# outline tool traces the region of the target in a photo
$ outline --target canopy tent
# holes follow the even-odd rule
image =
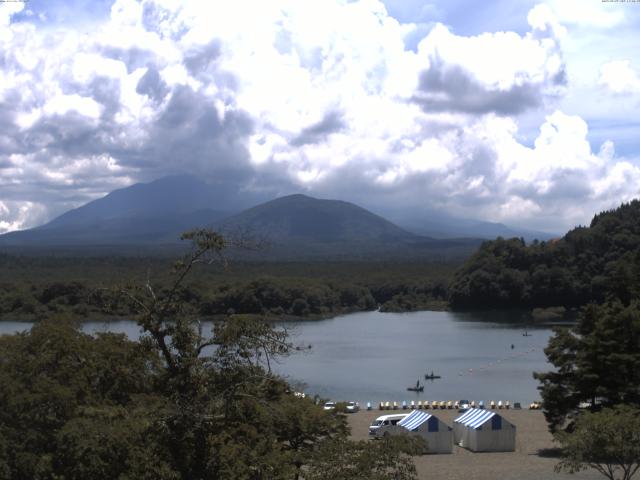
[[[414,434],[419,435],[427,441],[428,449],[428,453],[452,453],[453,441],[452,428],[433,415],[424,411],[415,410],[402,420],[389,431],[393,433],[405,433],[408,431]]]
[[[515,450],[516,427],[494,411],[479,409],[470,409],[454,420],[454,429],[453,427],[454,440],[457,444],[472,451],[481,452],[502,452]]]

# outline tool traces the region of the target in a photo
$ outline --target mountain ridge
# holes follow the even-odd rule
[[[304,241],[318,241],[326,243],[350,239],[361,240],[364,232],[368,238],[395,240],[393,239],[417,240],[418,236],[404,230],[386,219],[352,203],[341,200],[318,199],[302,194],[291,194],[257,205],[217,223],[224,230],[249,224],[267,229],[270,236],[275,241],[289,236]]]
[[[364,258],[375,255],[399,255],[436,256],[441,253],[445,259],[453,252],[466,255],[481,242],[480,238],[431,238],[397,225],[386,218],[345,200],[318,199],[298,192],[250,206],[257,196],[241,195],[239,191],[220,183],[209,184],[199,178],[188,175],[173,175],[115,190],[101,198],[64,213],[46,224],[27,230],[0,235],[0,247],[40,247],[143,246],[178,245],[180,233],[188,229],[205,227],[216,228],[226,232],[249,231],[257,237],[267,238],[271,246],[271,254],[283,258]]]

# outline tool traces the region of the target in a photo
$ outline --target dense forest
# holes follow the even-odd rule
[[[551,306],[578,307],[591,302],[601,303],[610,298],[617,298],[626,303],[640,292],[640,201],[635,200],[610,211],[606,211],[595,216],[589,227],[578,227],[567,233],[563,238],[546,242],[534,242],[527,246],[522,239],[501,239],[485,242],[480,248],[455,274],[449,288],[449,301],[452,308],[461,309],[473,309],[518,306],[523,307],[547,307]]]
[[[424,309],[475,309],[496,308],[579,307],[590,302],[602,303],[610,297],[627,301],[640,293],[640,202],[634,201],[616,209],[596,215],[589,226],[573,229],[561,239],[527,244],[521,239],[498,239],[483,243],[479,250],[461,266],[455,263],[370,261],[366,262],[231,262],[227,267],[196,272],[182,288],[183,300],[197,307],[202,317],[213,317],[233,313],[258,315],[276,319],[322,318],[338,314],[379,308],[383,311],[412,311]],[[113,305],[108,299],[111,288],[124,282],[150,282],[160,288],[168,281],[163,269],[168,261],[162,257],[120,257],[116,256],[82,257],[0,254],[0,319],[35,320],[52,314],[69,313],[86,317],[113,316],[129,316],[133,313],[126,304]]]
[[[232,479],[297,479],[312,480],[341,479],[416,480],[416,472],[410,456],[426,451],[427,445],[417,439],[395,437],[377,442],[351,441],[344,413],[324,410],[315,399],[295,394],[286,381],[271,371],[271,361],[293,352],[286,330],[248,316],[233,315],[215,324],[211,333],[201,330],[193,304],[185,301],[181,286],[197,265],[214,260],[224,244],[220,236],[207,230],[188,234],[196,248],[175,266],[165,287],[159,290],[147,283],[120,286],[121,296],[128,302],[144,334],[140,341],[130,341],[122,334],[102,333],[92,336],[79,331],[78,324],[63,316],[50,316],[26,332],[0,337],[0,480],[55,479],[83,480],[140,479],[155,480]]]
[[[521,239],[498,239],[485,243],[455,274],[449,286],[449,301],[452,308],[471,309],[517,307],[547,307],[548,311],[574,307],[578,313],[577,322],[570,327],[557,327],[544,352],[553,369],[534,373],[543,402],[543,411],[551,431],[560,446],[559,453],[561,460],[556,469],[572,472],[591,467],[609,478],[631,478],[639,466],[640,439],[635,428],[640,418],[640,242],[640,201],[633,201],[613,210],[596,215],[589,226],[574,229],[558,240],[527,244]]]
[[[445,263],[403,263],[377,262],[295,263],[264,263],[231,262],[224,268],[220,266],[196,271],[181,288],[182,299],[193,306],[202,317],[222,316],[230,313],[253,314],[275,319],[302,318],[315,319],[349,312],[379,309],[383,311],[411,311],[429,308],[441,309],[446,307],[447,283],[457,265]],[[127,303],[111,301],[113,287],[125,283],[143,283],[149,281],[160,290],[170,281],[166,272],[167,258],[104,257],[28,256],[0,255],[0,318],[14,320],[36,320],[50,315],[67,313],[82,317],[119,316],[129,317],[134,313]]]

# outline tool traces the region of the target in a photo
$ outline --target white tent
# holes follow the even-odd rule
[[[428,453],[452,453],[453,445],[453,441],[452,428],[433,415],[424,411],[415,410],[388,431],[395,433],[410,432],[421,436],[427,441],[428,449]]]
[[[506,452],[515,450],[516,427],[494,411],[479,409],[470,409],[454,420],[454,426],[453,430],[455,442],[462,447],[475,452]]]

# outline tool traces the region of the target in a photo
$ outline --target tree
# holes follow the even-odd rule
[[[335,471],[342,468],[341,456],[318,457],[318,453],[337,445],[354,454],[347,460],[359,459],[360,478],[392,478],[411,479],[415,469],[407,455],[408,449],[390,449],[375,461],[361,462],[367,449],[363,444],[347,441],[348,430],[344,415],[325,411],[309,399],[299,398],[291,394],[288,384],[271,371],[273,358],[289,354],[292,348],[286,330],[248,316],[234,315],[216,324],[211,336],[204,335],[194,312],[179,298],[183,281],[197,264],[224,260],[222,252],[227,246],[225,239],[213,231],[200,230],[184,234],[183,239],[191,240],[193,248],[173,269],[175,281],[160,294],[149,281],[145,286],[126,289],[122,293],[140,313],[138,321],[164,360],[163,393],[171,405],[160,417],[164,428],[162,440],[172,455],[173,463],[182,479],[215,478],[296,478],[301,475],[305,478],[330,478],[317,469],[331,466]],[[381,476],[383,471],[399,473],[399,477]],[[324,458],[322,465],[316,463],[317,458]]]
[[[283,421],[277,415],[282,415],[285,422],[295,422],[295,416],[307,413],[294,405],[301,401],[289,393],[288,385],[271,371],[271,363],[275,357],[289,355],[292,345],[288,342],[286,330],[250,317],[234,316],[216,324],[212,334],[203,334],[195,311],[180,298],[183,282],[196,265],[224,261],[221,251],[229,245],[220,234],[205,229],[185,233],[181,238],[192,241],[192,249],[173,267],[173,280],[168,288],[161,291],[149,281],[146,285],[126,288],[120,292],[139,312],[138,322],[148,335],[143,341],[150,343],[160,352],[163,363],[160,389],[168,402],[158,419],[163,428],[161,440],[170,452],[173,464],[183,479],[214,478],[278,478],[291,476],[304,461],[297,454],[328,435],[345,431],[343,418],[325,415],[320,421],[305,427],[306,445],[292,442],[286,429],[277,428]]]
[[[599,472],[610,480],[630,480],[640,468],[640,410],[626,406],[618,406],[612,409],[607,408],[595,413],[584,412],[577,418],[573,432],[559,432],[555,437],[562,446],[562,460],[556,467],[556,471],[565,471],[572,473],[591,468]]]
[[[486,242],[455,272],[449,288],[449,300],[452,308],[499,308],[507,306],[549,307],[554,306],[581,307],[592,301],[618,300],[627,305],[637,298],[640,290],[640,200],[635,200],[614,210],[595,215],[589,227],[579,227],[569,231],[562,239],[533,243],[526,247],[522,239],[498,239]]]
[[[110,302],[114,309],[124,304],[138,312],[137,320],[144,333],[139,342],[128,341],[124,335],[107,334],[89,335],[80,332],[77,323],[58,318],[37,323],[28,333],[0,337],[0,453],[0,479],[117,479],[199,480],[221,478],[257,479],[328,478],[316,468],[339,471],[343,456],[327,456],[318,464],[318,453],[338,444],[350,453],[346,464],[358,463],[359,478],[397,478],[382,475],[384,470],[411,478],[412,465],[406,453],[385,453],[380,460],[365,462],[364,444],[349,442],[345,415],[326,411],[307,398],[293,396],[290,386],[270,369],[275,358],[289,354],[292,348],[286,330],[249,316],[233,315],[215,324],[211,333],[204,333],[197,316],[199,308],[183,290],[184,281],[196,265],[224,259],[221,255],[228,242],[213,231],[199,230],[182,235],[193,247],[173,268],[171,280],[165,287],[151,282],[119,288]]]
[[[158,365],[158,355],[144,346],[127,340],[123,335],[99,334],[95,337],[80,332],[76,323],[62,316],[38,322],[29,332],[0,337],[0,474],[0,478],[17,480],[54,478],[58,476],[71,479],[81,478],[108,479],[117,478],[124,471],[155,472],[164,465],[165,451],[154,452],[153,444],[145,441],[158,400],[153,391]],[[155,475],[159,479],[168,479],[172,476]]]
[[[540,389],[543,400],[545,416],[552,432],[569,425],[576,416],[581,403],[587,403],[593,412],[603,407],[625,404],[640,406],[640,304],[635,301],[628,306],[615,301],[601,306],[591,305],[583,310],[579,323],[572,329],[558,329],[545,350],[550,363],[554,365],[556,371],[533,374],[541,383]]]
[[[304,473],[304,480],[413,480],[417,479],[415,466],[409,456],[424,452],[426,446],[424,440],[418,437],[405,435],[388,436],[375,442],[365,441],[352,442],[344,439],[325,441],[316,452],[308,466],[308,471]]]

